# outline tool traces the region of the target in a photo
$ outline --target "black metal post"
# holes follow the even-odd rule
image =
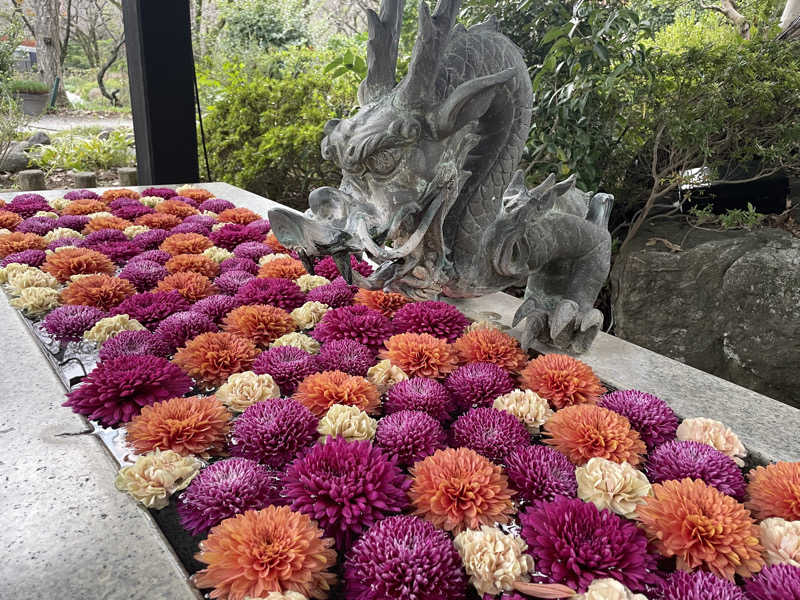
[[[139,185],[197,182],[199,178],[193,79],[193,59],[190,23],[190,8],[188,0],[169,0],[163,3],[151,0],[124,0],[123,9],[131,100],[136,147]]]

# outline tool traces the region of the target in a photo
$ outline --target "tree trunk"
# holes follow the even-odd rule
[[[68,104],[63,85],[63,74],[61,60],[62,43],[61,39],[59,11],[59,0],[35,0],[35,17],[33,24],[37,46],[37,60],[43,75],[44,82],[52,88],[57,78],[59,79],[59,85],[57,103],[64,105]]]
[[[800,16],[800,0],[787,0],[786,4],[783,11],[780,22],[780,26],[782,30],[787,28],[792,21],[797,17]]]
[[[722,14],[733,24],[738,28],[740,33],[744,39],[750,39],[750,24],[746,16],[739,12],[735,3],[733,0],[720,0],[720,4],[706,4],[701,1],[701,7],[708,10],[713,10]]]
[[[108,61],[102,66],[97,75],[97,83],[102,95],[109,100],[113,106],[117,106],[119,104],[119,100],[116,96],[116,92],[120,90],[110,93],[108,92],[104,84],[104,78],[106,73],[118,58],[120,50],[125,41],[123,37],[114,47]]]

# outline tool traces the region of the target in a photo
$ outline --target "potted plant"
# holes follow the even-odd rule
[[[21,105],[24,114],[32,116],[38,116],[44,111],[48,103],[50,88],[45,84],[36,80],[22,80],[17,79],[9,81],[9,88],[11,93],[17,98]]]

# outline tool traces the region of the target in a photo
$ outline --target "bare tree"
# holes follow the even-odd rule
[[[700,0],[700,5],[703,9],[715,11],[726,17],[733,25],[737,27],[740,33],[744,39],[750,39],[750,23],[746,16],[739,11],[736,3],[732,0],[720,0],[717,2],[707,3],[702,0]]]
[[[109,91],[105,85],[105,77],[107,73],[118,59],[125,41],[121,13],[121,3],[116,0],[74,0],[78,6],[74,13],[71,25],[76,42],[80,45],[86,56],[90,67],[97,69],[96,79],[100,93],[114,105],[119,103],[117,96],[118,90]]]

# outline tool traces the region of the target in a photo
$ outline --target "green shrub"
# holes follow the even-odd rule
[[[42,82],[30,79],[13,79],[8,82],[9,91],[13,93],[28,93],[32,94],[47,93],[50,91],[49,86]]]
[[[308,42],[308,12],[298,0],[229,0],[219,5],[222,25],[220,32],[220,41],[228,52],[236,53],[249,46],[255,46],[261,49],[281,48]]]
[[[112,130],[107,139],[102,139],[96,135],[84,137],[70,135],[56,138],[51,145],[41,146],[31,152],[33,163],[46,170],[58,169],[72,169],[82,171],[89,171],[97,169],[108,169],[125,166],[132,166],[135,162],[135,155],[129,130]]]

